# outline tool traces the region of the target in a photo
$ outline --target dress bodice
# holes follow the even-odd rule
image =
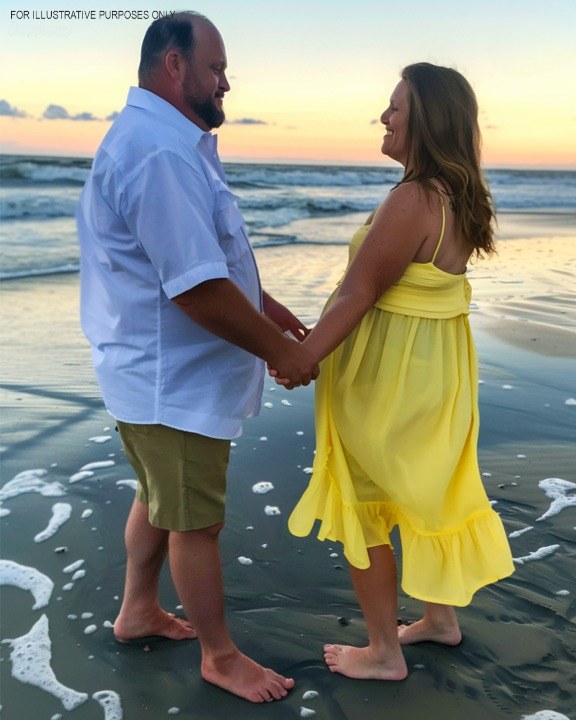
[[[441,270],[432,261],[427,263],[411,262],[400,279],[386,291],[375,304],[376,308],[400,314],[439,319],[445,319],[468,313],[471,299],[471,287],[464,273],[457,275]],[[363,225],[354,234],[349,247],[348,267],[350,266],[359,248],[370,229],[370,225]]]

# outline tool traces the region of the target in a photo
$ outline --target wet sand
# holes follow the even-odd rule
[[[9,282],[2,285],[2,485],[25,471],[45,469],[46,473],[30,473],[32,491],[5,499],[0,520],[3,559],[37,569],[55,584],[47,605],[38,608],[30,591],[7,585],[1,586],[2,640],[24,637],[46,615],[51,646],[51,667],[59,683],[88,697],[71,711],[56,696],[13,677],[10,643],[0,643],[2,716],[16,720],[32,718],[161,718],[172,714],[191,720],[299,718],[304,706],[319,720],[462,720],[516,720],[548,709],[576,720],[576,578],[574,570],[576,557],[576,234],[572,218],[557,215],[549,223],[526,216],[501,218],[500,256],[472,268],[473,304],[471,319],[479,350],[481,418],[480,459],[488,494],[503,519],[517,563],[514,576],[479,592],[471,606],[459,612],[465,641],[453,650],[425,643],[405,649],[410,675],[404,683],[360,682],[329,673],[321,657],[325,641],[365,644],[365,630],[339,545],[290,537],[286,519],[307,481],[314,451],[313,394],[311,387],[290,393],[267,382],[261,417],[248,422],[233,451],[229,479],[228,513],[222,548],[230,627],[240,647],[260,661],[296,678],[296,688],[285,701],[257,708],[205,683],[199,676],[199,649],[196,641],[152,643],[147,647],[117,645],[110,628],[119,606],[124,572],[123,525],[133,497],[133,471],[122,454],[113,423],[103,408],[77,318],[78,276],[68,275]],[[309,322],[314,321],[346,262],[346,247],[311,246],[266,248],[257,252],[265,287]],[[54,504],[69,505],[71,515],[51,537],[38,543],[34,538],[48,527]],[[166,608],[178,612],[178,600],[166,573],[160,586]],[[420,603],[401,594],[401,616],[406,619],[418,618]],[[266,495],[251,490],[260,481],[274,486]],[[59,482],[63,495],[40,494],[37,489],[56,488]],[[99,691],[114,692],[106,711]],[[38,644],[32,643],[32,668],[38,661]],[[123,714],[114,713],[114,702],[119,699]],[[306,691],[317,691],[317,697],[303,699]]]

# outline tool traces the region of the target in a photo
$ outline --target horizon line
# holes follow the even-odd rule
[[[245,164],[301,166],[301,165],[320,166],[368,167],[372,168],[395,169],[400,170],[402,166],[398,163],[387,161],[367,161],[344,159],[326,159],[299,157],[289,158],[278,156],[267,158],[257,157],[253,158],[234,156],[221,156],[221,162],[232,164]],[[482,164],[482,168],[488,170],[526,170],[541,171],[572,172],[576,171],[576,164],[571,163],[564,165],[545,165],[532,163],[488,162]],[[47,151],[23,152],[6,152],[0,149],[0,157],[16,157],[29,158],[33,157],[61,159],[92,160],[95,155],[73,154],[69,153],[55,154]]]

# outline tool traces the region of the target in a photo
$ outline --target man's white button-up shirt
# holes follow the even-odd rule
[[[170,104],[152,92],[131,87],[126,106],[114,122],[97,153],[78,206],[77,221],[81,252],[81,316],[83,329],[92,346],[95,370],[107,409],[118,420],[140,424],[156,423],[217,438],[233,438],[241,434],[241,421],[259,412],[264,370],[262,360],[208,332],[185,315],[171,299],[209,279],[228,278],[237,284],[257,309],[262,310],[262,293],[254,257],[234,195],[229,191],[217,153],[215,137],[201,130]]]

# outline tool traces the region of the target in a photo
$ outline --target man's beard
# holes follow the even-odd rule
[[[201,101],[191,96],[187,96],[186,100],[189,107],[195,113],[207,124],[209,128],[217,128],[221,126],[225,119],[225,112],[217,106],[214,99],[211,98]]]
[[[211,129],[220,127],[225,119],[225,114],[223,110],[217,106],[214,97],[207,97],[204,99],[200,99],[197,93],[193,90],[196,78],[192,63],[187,63],[187,70],[183,82],[184,101],[189,109],[205,122],[207,126]]]

